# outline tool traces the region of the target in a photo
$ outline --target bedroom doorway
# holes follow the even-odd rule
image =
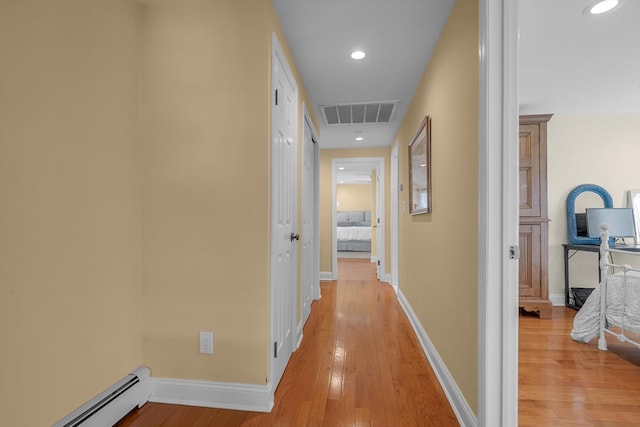
[[[376,265],[377,278],[381,279],[384,274],[385,258],[385,244],[384,227],[385,221],[384,180],[384,158],[376,157],[364,157],[362,158],[338,158],[332,160],[332,204],[333,208],[332,223],[332,268],[334,281],[338,276],[338,258],[367,258]]]

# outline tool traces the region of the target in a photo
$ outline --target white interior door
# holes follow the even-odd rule
[[[293,351],[293,340],[296,316],[296,245],[297,173],[297,88],[279,44],[274,34],[273,39],[272,66],[272,109],[271,174],[271,322],[272,351],[271,378],[274,391],[277,386]]]
[[[315,234],[315,212],[317,211],[315,203],[315,187],[316,145],[314,142],[311,127],[305,119],[304,126],[303,155],[302,186],[302,218],[301,241],[301,298],[302,324],[304,325],[310,313],[311,308],[311,304],[313,300],[316,274],[315,273],[316,266],[315,259],[315,244],[317,237]]]

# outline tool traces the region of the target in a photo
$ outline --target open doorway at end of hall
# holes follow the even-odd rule
[[[333,272],[337,277],[339,258],[352,258],[368,259],[377,266],[376,270],[379,278],[383,271],[384,259],[384,236],[382,228],[384,221],[384,186],[379,184],[384,182],[384,158],[347,158],[333,160],[333,265]]]
[[[337,258],[342,259],[346,258],[355,259],[369,259],[375,263],[375,247],[376,241],[371,218],[375,216],[375,171],[370,171],[370,177],[361,178],[357,181],[340,179],[336,185],[337,245]]]

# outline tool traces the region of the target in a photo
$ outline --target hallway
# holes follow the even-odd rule
[[[304,338],[300,347],[293,355],[275,395],[275,406],[270,414],[188,407],[148,403],[139,410],[133,412],[118,425],[122,427],[158,425],[169,426],[431,426],[456,426],[458,422],[390,285],[376,281],[374,264],[365,259],[340,259],[339,264],[339,280],[321,283],[322,299],[313,303],[311,315],[304,329]]]

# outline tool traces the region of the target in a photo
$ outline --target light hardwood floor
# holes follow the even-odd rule
[[[322,300],[314,302],[301,347],[294,353],[275,396],[275,405],[271,414],[186,407],[148,403],[142,409],[132,412],[118,426],[293,426],[444,426],[458,424],[401,308],[390,286],[376,282],[373,266],[365,260],[340,259],[340,277],[338,282],[322,282]],[[520,316],[519,369],[519,426],[640,426],[640,350],[609,337],[609,352],[598,351],[595,343],[583,344],[572,341],[569,335],[575,310],[554,306],[552,319],[546,320],[525,314]]]
[[[458,426],[457,420],[420,346],[391,286],[376,281],[374,265],[365,259],[340,259],[339,264],[339,281],[321,283],[322,299],[313,303],[311,315],[304,329],[304,338],[301,346],[293,355],[275,395],[275,406],[270,414],[185,407],[149,403],[133,412],[118,425],[123,426],[289,426],[293,427],[312,426]]]
[[[520,315],[519,372],[519,426],[640,426],[640,350],[627,343],[621,343],[614,337],[608,337],[609,351],[604,352],[597,349],[596,340],[589,344],[574,342],[569,336],[576,311],[563,307],[553,307],[552,319],[546,320],[525,314]]]

